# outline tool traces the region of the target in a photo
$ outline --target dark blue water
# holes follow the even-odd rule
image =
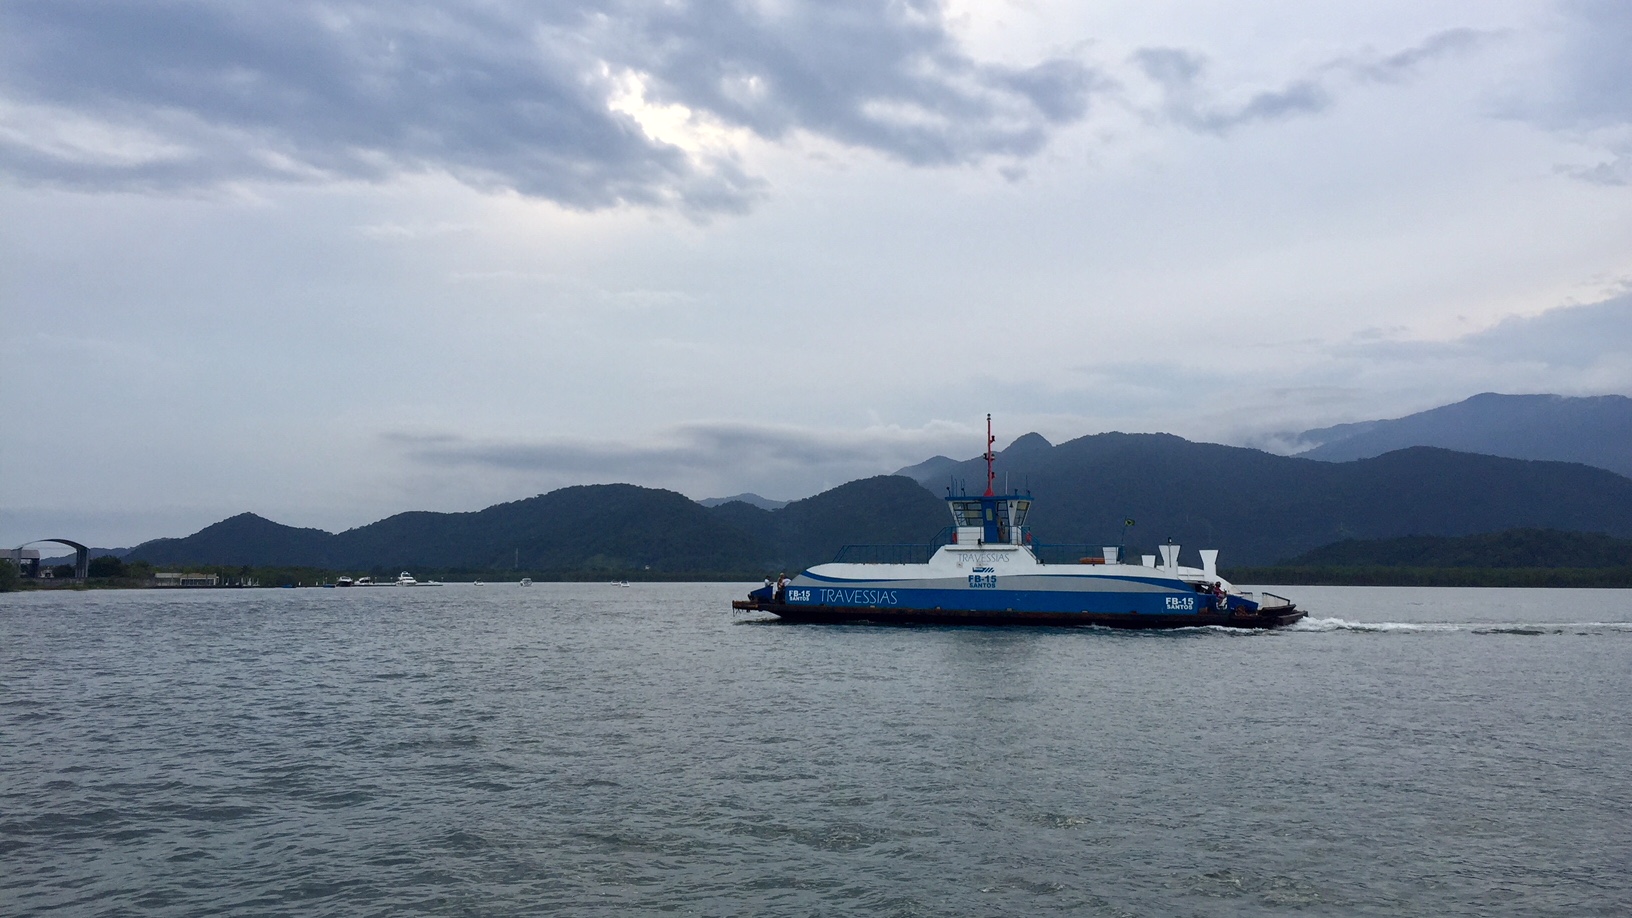
[[[490,585],[411,589],[55,593],[0,596],[0,913],[82,915],[688,914],[693,915],[1627,915],[1632,906],[1632,592],[1284,588],[1316,615],[1301,629],[1275,633],[845,627],[746,623],[728,607],[735,585]]]

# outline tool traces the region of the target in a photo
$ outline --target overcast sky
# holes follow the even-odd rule
[[[293,525],[345,530],[405,509],[469,510],[577,483],[629,481],[707,498],[749,490],[785,500],[942,454],[977,455],[985,412],[996,415],[1000,445],[1031,429],[1057,441],[1116,428],[1286,449],[1286,432],[1417,411],[1486,391],[1632,395],[1632,11],[1624,0],[1373,0],[1365,3],[1253,2],[658,2],[6,0],[0,7],[0,374],[9,412],[0,449],[0,545],[57,535],[109,547],[189,532],[244,509]]]

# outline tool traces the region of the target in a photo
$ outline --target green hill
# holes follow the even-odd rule
[[[285,566],[360,571],[518,571],[549,576],[639,576],[757,575],[778,570],[796,570],[830,559],[844,544],[860,541],[927,543],[945,523],[945,505],[907,478],[881,477],[853,482],[777,510],[764,510],[736,500],[710,509],[675,492],[621,484],[572,487],[468,513],[408,512],[338,534],[284,526],[246,512],[184,538],[155,540],[136,547],[128,558],[162,564]]]
[[[851,482],[806,499],[792,502],[777,511],[764,511],[736,501],[714,509],[721,519],[745,532],[772,551],[775,569],[794,571],[832,559],[839,549],[848,544],[926,544],[951,521],[945,503],[912,481],[901,476],[880,476]]]
[[[609,572],[643,571],[666,572],[726,571],[765,566],[764,552],[746,534],[715,519],[706,508],[675,492],[619,484],[571,487],[470,513],[404,513],[334,536],[334,567],[367,568],[381,565],[428,569],[515,569],[550,572],[605,570]]]
[[[320,568],[330,566],[333,559],[332,547],[335,536],[319,529],[289,527],[246,512],[211,525],[186,538],[162,538],[143,543],[126,554],[126,560],[147,561],[157,566],[193,564],[233,565],[260,565],[271,564]]]

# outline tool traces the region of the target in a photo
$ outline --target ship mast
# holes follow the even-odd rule
[[[993,465],[995,458],[995,454],[992,448],[995,442],[992,432],[991,414],[987,414],[987,448],[983,456],[987,465],[987,487],[983,496],[990,497],[995,496],[994,488],[995,476]]]

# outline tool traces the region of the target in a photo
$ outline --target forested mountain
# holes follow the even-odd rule
[[[1030,490],[1037,500],[1030,523],[1036,542],[1113,546],[1124,540],[1124,519],[1136,521],[1125,537],[1128,555],[1149,553],[1169,538],[1184,546],[1188,564],[1200,548],[1221,548],[1226,565],[1268,565],[1344,539],[1389,539],[1407,536],[1460,536],[1532,527],[1632,538],[1632,479],[1581,464],[1507,459],[1420,446],[1354,462],[1323,462],[1158,435],[1113,433],[1083,437],[1054,447],[1036,434],[1023,437],[998,457],[999,486]],[[945,486],[926,488],[903,476],[862,479],[772,511],[734,500],[709,509],[677,493],[624,484],[573,487],[469,513],[408,512],[338,534],[283,526],[250,514],[238,515],[183,539],[160,539],[136,547],[128,558],[162,564],[299,565],[332,569],[395,569],[700,575],[792,571],[827,560],[846,544],[925,544],[950,522],[943,500]],[[962,480],[971,494],[984,490],[985,463],[973,460],[936,469],[936,474]]]
[[[572,487],[470,513],[408,512],[338,534],[285,526],[245,512],[185,538],[152,540],[132,550],[128,558],[155,563],[302,566],[340,570],[392,569],[560,572],[738,573],[798,569],[830,559],[843,545],[857,541],[926,542],[945,524],[945,505],[907,478],[882,477],[856,481],[772,512],[738,501],[708,509],[678,493],[623,484]]]
[[[1484,393],[1460,402],[1396,419],[1363,422],[1305,431],[1299,438],[1317,445],[1299,454],[1303,457],[1337,462],[1365,458],[1412,446],[1435,446],[1454,450],[1514,458],[1578,462],[1632,476],[1632,398],[1617,395],[1578,397]]]
[[[161,538],[142,543],[127,553],[126,560],[147,561],[157,565],[200,563],[227,565],[257,565],[270,564],[321,567],[327,565],[335,536],[319,529],[289,527],[247,512],[211,525],[185,538]]]
[[[395,557],[407,567],[551,570],[582,570],[725,571],[758,559],[759,549],[744,533],[720,523],[708,510],[678,493],[623,484],[572,487],[470,513],[406,513],[336,535],[336,567],[367,567]]]
[[[1408,448],[1370,459],[1339,463],[1280,456],[1250,449],[1192,442],[1170,435],[1106,433],[1084,437],[1043,450],[1041,437],[1026,436],[1026,450],[1005,449],[998,457],[999,488],[1006,477],[1014,489],[1029,488],[1037,500],[1031,523],[1037,541],[1118,545],[1126,518],[1136,520],[1127,537],[1129,552],[1147,553],[1169,538],[1185,546],[1185,557],[1193,559],[1192,548],[1217,547],[1229,564],[1268,564],[1348,538],[1390,538],[1411,535],[1463,535],[1531,527],[1632,536],[1632,480],[1605,470],[1572,463],[1524,461],[1425,447]],[[972,494],[984,488],[985,463],[976,458],[934,471],[941,480],[924,482],[933,492],[944,493],[947,476],[964,481]]]
[[[910,480],[899,476],[881,476],[852,482],[770,512],[737,501],[713,509],[723,521],[751,535],[758,544],[769,548],[777,570],[795,570],[830,559],[847,544],[925,544],[952,521],[944,503]]]
[[[768,565],[767,552],[741,530],[721,522],[712,512],[682,495],[668,491],[618,484],[572,487],[470,513],[408,512],[338,534],[283,526],[247,513],[219,523],[184,539],[155,540],[135,548],[129,558],[164,563],[294,565],[336,569],[412,568],[469,570],[723,572]]]

